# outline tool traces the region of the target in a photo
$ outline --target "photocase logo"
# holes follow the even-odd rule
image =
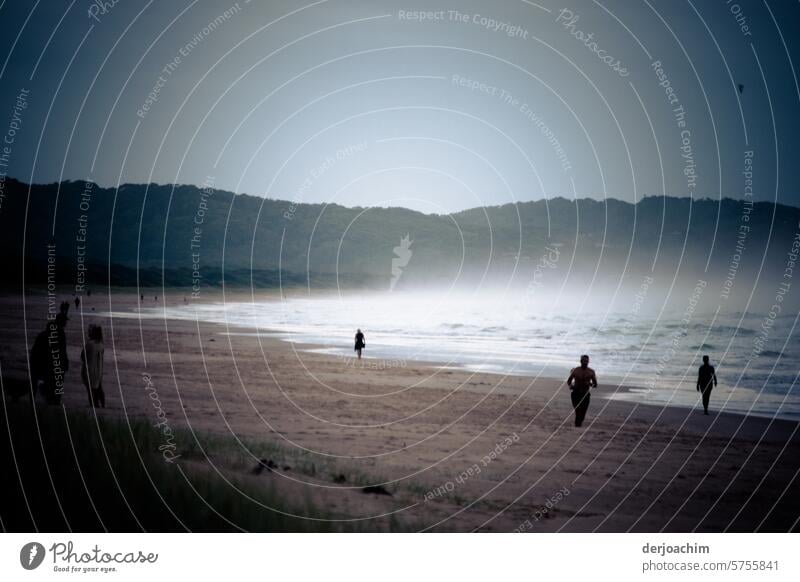
[[[394,289],[403,272],[403,268],[407,266],[414,252],[410,248],[413,243],[410,239],[410,235],[407,233],[401,240],[399,245],[393,248],[395,258],[392,259],[391,266],[391,270],[392,276],[390,284],[390,292]]]
[[[20,562],[23,568],[27,570],[33,570],[40,566],[45,557],[45,549],[43,545],[37,542],[29,542],[23,546],[20,552]]]

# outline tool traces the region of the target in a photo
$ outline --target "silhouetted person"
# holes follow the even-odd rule
[[[575,411],[575,426],[580,427],[584,421],[588,408],[590,400],[590,390],[598,385],[594,370],[588,367],[589,359],[588,355],[582,355],[580,359],[580,366],[573,369],[567,381],[568,386],[570,387],[572,404]]]
[[[48,376],[49,358],[48,335],[53,322],[48,321],[44,330],[37,335],[30,352],[30,373],[34,400],[37,393],[41,390],[46,393],[46,385]]]
[[[68,320],[69,303],[65,301],[60,304],[60,311],[53,320],[49,318],[44,330],[38,334],[31,351],[31,378],[35,393],[41,386],[48,404],[60,404],[64,386],[64,379],[69,367],[66,345],[66,338],[64,329]]]
[[[140,296],[140,301],[143,302],[144,300],[144,296],[142,293]]]
[[[355,338],[355,345],[354,350],[356,351],[358,359],[361,359],[362,355],[362,351],[365,347],[365,337],[363,333],[358,328]]]
[[[76,296],[74,300],[76,310],[77,309],[79,309],[80,305],[80,297]]]
[[[88,328],[88,337],[84,348],[81,353],[81,377],[88,393],[90,406],[105,408],[105,398],[102,383],[103,379],[104,349],[102,330],[100,326],[91,323]]]
[[[91,289],[87,289],[87,297],[91,297]]]
[[[705,355],[703,357],[703,365],[700,366],[698,371],[697,388],[702,394],[702,399],[704,410],[704,414],[708,416],[708,410],[710,395],[713,387],[717,385],[717,380],[714,366],[709,364],[709,356]]]

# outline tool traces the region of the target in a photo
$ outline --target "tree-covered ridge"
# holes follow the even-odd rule
[[[185,185],[127,184],[113,190],[81,181],[32,186],[8,179],[0,220],[0,231],[9,281],[19,279],[20,266],[27,261],[27,280],[41,283],[50,248],[62,278],[83,268],[90,278],[121,284],[134,284],[138,272],[140,283],[190,285],[193,271],[207,284],[219,284],[224,272],[227,282],[270,286],[283,283],[380,287],[389,286],[394,249],[407,234],[413,243],[400,285],[478,280],[499,275],[518,277],[523,284],[548,248],[559,249],[558,270],[589,277],[596,272],[603,278],[653,270],[696,272],[724,272],[735,257],[743,268],[757,269],[768,247],[767,267],[780,267],[798,229],[800,209],[765,202],[750,204],[735,200],[647,197],[635,204],[612,199],[552,199],[473,209],[447,215],[430,215],[403,208],[356,208],[275,200]]]

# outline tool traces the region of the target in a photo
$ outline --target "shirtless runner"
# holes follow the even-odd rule
[[[573,369],[567,381],[568,386],[570,387],[572,404],[575,411],[575,426],[580,427],[586,415],[590,400],[590,389],[598,385],[595,373],[593,369],[588,367],[589,359],[589,355],[582,355],[580,359],[580,366]]]

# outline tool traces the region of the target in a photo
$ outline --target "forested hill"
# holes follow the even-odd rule
[[[5,280],[13,284],[21,280],[23,265],[27,283],[45,282],[49,249],[60,283],[68,285],[80,275],[91,281],[124,285],[139,283],[189,287],[198,277],[203,285],[218,285],[224,276],[226,283],[264,286],[305,284],[352,287],[389,288],[394,263],[403,272],[398,286],[508,281],[527,285],[549,249],[557,249],[558,262],[548,267],[568,277],[610,279],[650,272],[677,273],[688,279],[702,274],[724,276],[734,260],[738,277],[756,274],[767,251],[764,269],[780,274],[798,230],[800,209],[769,203],[746,205],[742,201],[651,197],[634,204],[615,200],[582,199],[575,201],[559,198],[468,210],[448,215],[428,215],[402,208],[347,208],[337,205],[303,204],[188,186],[126,184],[115,190],[80,181],[31,186],[8,178],[0,214]],[[410,244],[400,242],[408,234]]]

